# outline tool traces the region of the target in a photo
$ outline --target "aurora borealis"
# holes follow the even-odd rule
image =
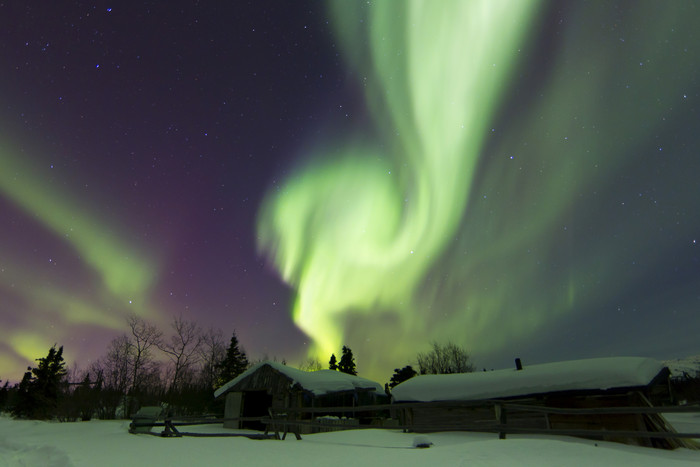
[[[354,350],[360,374],[382,382],[435,340],[451,340],[472,350],[477,367],[507,367],[516,355],[531,363],[611,354],[674,358],[700,352],[700,130],[698,122],[700,43],[696,30],[700,9],[694,2],[612,2],[456,1],[260,3],[238,7],[190,2],[35,7],[0,3],[0,97],[0,376],[17,380],[25,366],[55,342],[65,346],[67,358],[83,363],[101,355],[110,339],[124,331],[126,314],[135,312],[163,326],[176,314],[237,334],[251,356],[277,356],[293,363],[310,354],[323,360],[346,344]]]
[[[517,56],[517,45],[533,8],[530,2],[505,3],[481,2],[447,2],[432,6],[424,2],[380,3],[368,9],[367,30],[358,27],[361,16],[352,11],[359,5],[340,2],[333,17],[342,28],[346,54],[357,52],[351,67],[366,76],[368,103],[380,125],[382,134],[392,135],[384,151],[341,141],[341,153],[333,156],[327,167],[322,160],[313,162],[315,166],[285,187],[264,210],[260,230],[264,245],[272,244],[282,275],[299,290],[294,309],[295,322],[315,340],[318,356],[330,355],[343,339],[343,312],[364,312],[369,322],[377,311],[388,310],[399,315],[399,334],[419,337],[425,326],[414,303],[414,291],[435,258],[442,254],[465,208],[469,188],[500,88]],[[358,52],[368,35],[369,52]]]

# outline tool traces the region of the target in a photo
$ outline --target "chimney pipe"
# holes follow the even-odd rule
[[[522,363],[520,358],[515,358],[515,360],[516,370],[521,371],[523,367],[522,368]]]

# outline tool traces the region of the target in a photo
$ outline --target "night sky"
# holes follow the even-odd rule
[[[295,364],[312,355],[325,362],[345,344],[353,348],[360,375],[386,382],[395,368],[409,364],[434,341],[452,341],[470,349],[477,367],[506,368],[516,356],[529,363],[588,357],[628,355],[673,358],[700,353],[700,5],[692,1],[462,2],[296,2],[282,1],[54,2],[0,1],[0,378],[14,380],[55,342],[64,346],[67,361],[84,366],[104,353],[110,340],[127,331],[126,317],[133,312],[166,329],[176,315],[237,335],[251,358],[276,357]]]

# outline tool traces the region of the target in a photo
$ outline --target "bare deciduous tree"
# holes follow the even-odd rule
[[[468,373],[474,371],[474,366],[471,361],[471,358],[467,350],[451,342],[444,344],[433,342],[431,351],[417,354],[417,362],[420,374],[437,374]]]
[[[152,351],[152,347],[158,347],[162,338],[162,333],[154,325],[135,315],[131,315],[126,319],[131,331],[133,339],[129,339],[129,354],[131,366],[131,377],[130,392],[134,395],[138,394],[141,388],[145,385],[158,379],[157,374],[159,370],[158,365],[153,356]],[[131,415],[131,408],[129,404],[127,412],[127,416]]]
[[[102,384],[101,405],[98,409],[100,418],[114,419],[119,405],[127,406],[126,396],[132,380],[131,371],[131,343],[127,335],[122,335],[112,340],[105,355],[91,365],[90,370]]]
[[[319,359],[310,357],[301,362],[299,369],[306,371],[318,371],[324,369],[323,365]]]
[[[170,387],[173,391],[179,388],[186,374],[191,374],[192,368],[198,361],[200,357],[200,349],[202,345],[203,339],[200,327],[193,321],[187,321],[180,316],[174,319],[171,325],[174,332],[169,341],[164,341],[160,340],[155,343],[161,351],[165,353],[172,363],[172,373],[170,381]]]
[[[219,368],[226,355],[226,344],[221,330],[211,328],[202,335],[202,343],[199,349],[200,365],[200,378],[204,387],[212,390],[216,388],[216,383],[219,378]]]

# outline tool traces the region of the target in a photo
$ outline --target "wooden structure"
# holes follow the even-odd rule
[[[659,362],[650,359],[626,357],[594,359],[535,365],[526,368],[461,374],[418,376],[394,387],[393,398],[403,425],[411,426],[415,432],[424,432],[466,429],[492,431],[507,424],[510,429],[535,430],[604,430],[634,432],[672,432],[673,429],[659,413],[600,414],[583,410],[576,413],[556,412],[556,408],[581,409],[598,409],[610,407],[652,407],[651,400],[658,402],[670,400],[668,369]],[[686,441],[628,436],[602,439],[630,444],[668,448],[691,447]],[[401,409],[401,403],[411,403],[409,408]],[[508,406],[508,412],[499,409]],[[427,403],[423,407],[415,402]]]
[[[276,362],[262,362],[252,367],[214,392],[216,398],[225,397],[225,419],[265,417],[272,411],[278,414],[288,408],[319,407],[350,407],[389,402],[381,384],[360,377],[330,370],[311,372],[302,371]],[[306,414],[297,412],[289,417],[303,421],[309,421],[313,418],[326,418],[328,427],[322,431],[349,428],[363,422],[362,420],[353,420],[353,414],[350,409],[347,413],[337,414],[326,414],[322,413]],[[225,428],[245,428],[263,431],[268,428],[261,421],[250,421],[228,420],[223,423]],[[300,433],[310,433],[320,430],[303,423],[291,430]]]
[[[155,406],[144,406],[134,415],[128,431],[133,434],[144,433],[150,433],[152,428],[162,411],[161,407]]]

